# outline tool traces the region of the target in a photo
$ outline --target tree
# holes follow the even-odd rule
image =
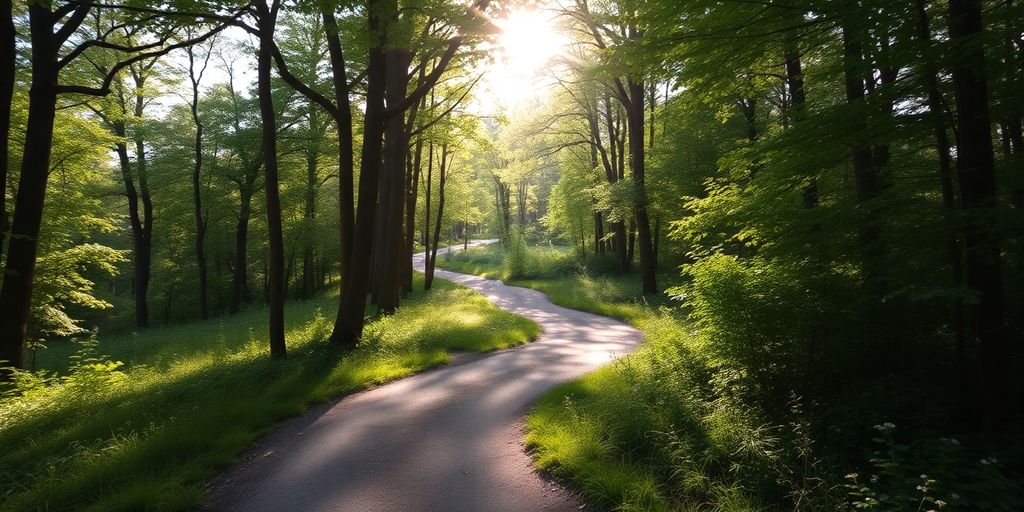
[[[979,298],[969,307],[974,333],[978,340],[980,360],[981,405],[987,428],[997,428],[1012,410],[1012,404],[1006,392],[1011,386],[1011,352],[1005,324],[999,235],[994,230],[990,214],[998,205],[996,185],[984,48],[978,41],[984,34],[981,2],[977,0],[951,0],[949,4],[950,36],[956,52],[952,68],[957,110],[957,173],[959,178],[962,206],[965,211],[964,240],[966,255],[966,284],[978,292]]]
[[[32,2],[28,8],[32,74],[25,142],[16,198],[3,283],[0,287],[0,308],[7,312],[0,320],[0,360],[8,361],[14,367],[22,368],[27,325],[30,313],[40,229],[52,146],[54,118],[59,94],[80,94],[103,96],[109,93],[111,84],[121,71],[131,65],[207,39],[226,26],[222,24],[195,38],[172,44],[166,43],[178,28],[173,24],[155,35],[152,42],[129,46],[117,45],[106,40],[110,31],[94,39],[78,30],[95,6],[71,3],[54,9],[50,2]],[[66,83],[60,81],[61,71],[95,46],[117,50],[127,56],[109,68],[98,86]],[[61,51],[69,41],[74,46],[65,53]],[[134,20],[130,19],[115,26],[130,25]]]
[[[3,76],[0,86],[0,256],[3,252],[3,247],[8,227],[8,218],[6,200],[7,182],[10,159],[9,138],[11,127],[11,110],[14,94],[17,55],[16,48],[16,34],[13,17],[13,0],[1,0],[0,5],[0,72]]]
[[[625,75],[612,76],[614,96],[625,109],[628,139],[629,161],[635,193],[635,219],[637,230],[641,278],[644,294],[657,293],[656,271],[645,181],[646,177],[645,144],[646,121],[646,93],[642,71],[635,69],[625,69]],[[619,13],[623,18],[618,21],[618,31],[599,25],[586,0],[578,0],[573,15],[583,23],[599,49],[605,50],[609,47],[606,41],[606,34],[622,34],[621,41],[625,44],[636,45],[644,38],[644,29],[640,24],[644,19],[643,13],[632,6]]]
[[[92,110],[118,139],[114,147],[118,160],[128,206],[128,212],[132,238],[132,280],[136,327],[145,328],[149,326],[149,289],[152,265],[153,205],[149,182],[144,124],[144,111],[155,95],[149,89],[155,86],[152,79],[157,71],[158,58],[129,65],[125,71],[125,76],[120,77],[114,82],[112,96],[99,99],[99,105]],[[135,158],[133,164],[129,151],[128,143],[132,143]],[[132,33],[125,33],[126,39],[132,39]]]
[[[277,150],[277,125],[272,95],[271,78],[274,47],[274,33],[281,4],[280,0],[272,0],[269,5],[262,0],[256,3],[255,31],[259,41],[257,63],[258,93],[262,129],[261,142],[263,161],[269,247],[269,292],[268,303],[271,358],[282,358],[286,356],[286,348],[284,326],[285,276],[284,263],[284,248],[278,173],[279,165]]]

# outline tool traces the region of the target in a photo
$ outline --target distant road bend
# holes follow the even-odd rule
[[[436,275],[480,292],[501,309],[532,319],[544,329],[538,340],[521,347],[473,357],[311,409],[258,442],[234,467],[216,479],[211,488],[208,507],[213,510],[256,512],[261,511],[411,511],[465,512],[574,511],[582,508],[575,496],[535,472],[522,444],[524,417],[537,398],[547,390],[627,354],[641,342],[641,333],[619,321],[554,305],[543,293],[483,278],[437,269]],[[416,268],[423,269],[423,254],[415,256]]]

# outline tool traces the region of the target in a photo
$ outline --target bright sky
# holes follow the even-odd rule
[[[514,110],[533,99],[547,95],[551,88],[550,64],[565,54],[568,38],[560,31],[555,20],[556,12],[535,6],[514,10],[506,17],[492,20],[503,30],[491,52],[492,56],[477,70],[485,75],[473,93],[474,101],[470,108],[481,115],[493,115]],[[242,49],[225,52],[234,62],[236,86],[244,95],[255,78],[255,65],[251,56]],[[228,78],[224,63],[214,56],[203,78],[203,88],[207,89],[214,84],[225,83]],[[218,45],[221,49],[228,45],[239,45],[250,38],[243,30],[231,28],[219,36]],[[183,52],[175,52],[170,61],[175,67],[184,68],[188,65]],[[174,104],[184,100],[172,94],[163,103]],[[183,91],[188,87],[187,82],[182,84]]]
[[[547,93],[551,85],[549,70],[551,62],[564,54],[568,38],[558,29],[553,11],[540,8],[513,10],[507,17],[493,20],[504,32],[499,36],[492,60],[483,65],[484,78],[475,94],[477,98],[477,109],[490,114],[499,107],[511,110],[527,101]]]

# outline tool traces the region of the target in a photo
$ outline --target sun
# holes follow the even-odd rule
[[[492,20],[501,31],[493,48],[493,59],[487,70],[487,85],[498,102],[509,108],[543,92],[550,83],[549,71],[553,63],[563,54],[568,40],[555,24],[555,12],[539,8],[512,10],[507,16]]]
[[[512,11],[507,17],[495,20],[496,24],[502,31],[498,41],[500,55],[509,71],[519,74],[534,74],[546,67],[552,59],[560,53],[565,44],[564,38],[554,25],[551,12],[539,9]]]

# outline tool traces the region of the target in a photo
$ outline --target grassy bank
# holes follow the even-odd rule
[[[489,351],[523,343],[537,335],[540,329],[532,322],[498,310],[477,293],[441,280],[430,294],[416,293],[394,316],[371,321],[357,350],[344,354],[324,342],[332,327],[336,296],[287,305],[286,316],[289,357],[283,361],[270,361],[267,348],[265,312],[259,309],[217,320],[100,339],[96,345],[74,353],[72,347],[46,349],[39,357],[40,366],[52,372],[48,379],[26,379],[20,397],[5,397],[0,404],[0,510],[189,510],[204,500],[204,482],[256,438],[282,420],[298,414],[310,405],[449,362],[451,351]]]
[[[941,405],[933,398],[943,393],[907,379],[885,375],[854,378],[843,371],[841,358],[828,359],[819,366],[831,373],[819,376],[807,371],[802,353],[779,350],[778,338],[788,334],[787,344],[813,338],[798,316],[809,307],[806,291],[767,272],[744,271],[726,259],[709,259],[685,287],[687,311],[676,301],[642,298],[638,276],[608,274],[607,262],[579,259],[566,250],[530,250],[517,273],[498,246],[457,253],[438,262],[442,267],[485,274],[546,292],[555,303],[626,320],[644,332],[646,343],[632,355],[546,393],[527,418],[527,442],[539,467],[568,480],[591,502],[605,508],[624,511],[706,510],[711,511],[791,510],[1020,510],[1024,493],[1021,483],[1022,444],[1014,439],[981,441],[942,430]],[[921,348],[919,362],[926,369],[928,352]]]

